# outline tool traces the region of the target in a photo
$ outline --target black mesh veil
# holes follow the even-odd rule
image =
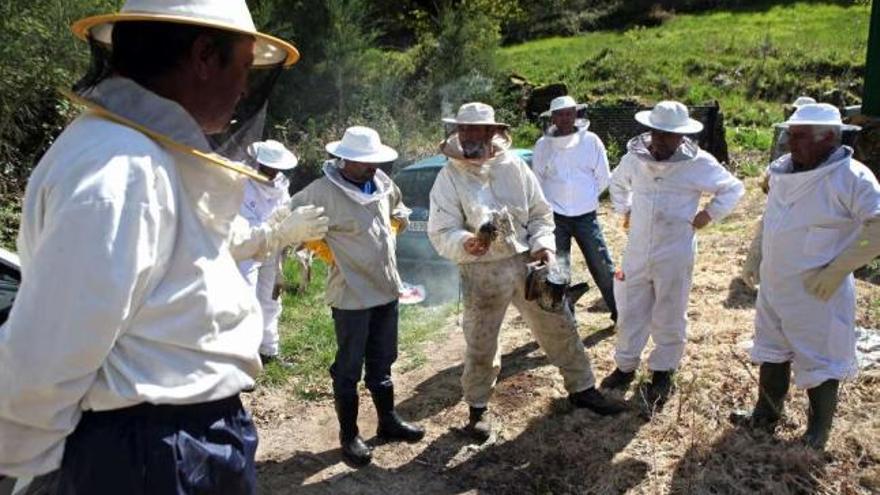
[[[91,55],[89,68],[85,75],[72,86],[73,91],[81,96],[87,96],[89,91],[105,79],[111,76],[113,71],[110,63],[111,53],[109,47],[96,41],[92,38],[88,38],[88,42]]]
[[[230,124],[222,133],[206,136],[214,152],[231,160],[248,162],[247,147],[253,142],[262,140],[267,112],[268,99],[284,67],[282,63],[274,65],[263,65],[252,69],[249,75],[247,92],[238,103]],[[111,47],[89,37],[91,57],[89,69],[83,77],[72,86],[73,91],[80,96],[89,99],[90,91],[106,79],[114,75]]]
[[[254,67],[249,74],[248,89],[246,94],[239,102],[229,126],[223,133],[207,136],[215,152],[230,159],[238,161],[248,161],[247,148],[250,144],[263,139],[269,97],[283,69],[283,64],[272,66]]]

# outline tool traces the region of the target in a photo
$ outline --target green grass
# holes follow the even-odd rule
[[[313,264],[312,283],[303,294],[286,293],[283,297],[283,310],[279,325],[281,340],[281,354],[295,364],[290,370],[271,363],[265,369],[260,378],[261,385],[278,387],[290,384],[297,395],[306,399],[318,399],[331,395],[330,379],[328,370],[334,359],[336,346],[333,323],[329,306],[324,301],[324,292],[328,268],[324,263],[317,261]],[[449,304],[437,307],[401,306],[399,325],[399,348],[400,356],[394,372],[406,371],[421,366],[426,358],[421,344],[439,336],[448,317],[454,313],[454,305]],[[298,281],[298,265],[290,260],[283,268],[289,281]]]
[[[832,99],[834,103],[857,104],[860,97],[870,11],[867,4],[847,6],[814,3],[769,6],[763,11],[724,11],[695,15],[677,15],[660,27],[631,29],[626,31],[601,31],[568,38],[550,38],[502,48],[499,53],[500,65],[505,71],[519,73],[537,85],[562,81],[576,98],[598,105],[637,101],[646,105],[668,97],[696,105],[718,99],[725,114],[726,124],[735,128],[734,145],[749,149],[768,149],[772,134],[768,126],[783,119],[783,106],[800,94],[809,94],[821,100]]]

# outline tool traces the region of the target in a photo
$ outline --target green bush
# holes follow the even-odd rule
[[[85,44],[75,39],[68,28],[73,21],[85,16],[115,10],[118,2],[110,0],[84,0],[77,2],[61,0],[37,1],[0,2],[0,65],[4,74],[0,79],[0,195],[17,195],[23,192],[25,182],[37,160],[52,142],[71,116],[71,108],[58,95],[57,88],[70,86],[88,63],[88,51]],[[5,233],[0,242],[7,242]]]

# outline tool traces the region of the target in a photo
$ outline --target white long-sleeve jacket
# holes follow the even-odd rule
[[[534,172],[541,186],[545,197],[556,213],[567,216],[577,216],[596,211],[599,205],[599,197],[609,185],[610,173],[606,150],[598,136],[586,130],[580,130],[570,135],[559,137],[543,136],[535,144],[532,163]]]
[[[624,270],[635,268],[639,265],[661,262],[678,263],[691,263],[695,248],[694,228],[691,223],[698,211],[702,193],[714,195],[706,209],[713,221],[719,221],[731,212],[744,193],[744,185],[710,155],[687,139],[670,159],[661,162],[655,161],[647,149],[650,133],[632,139],[628,145],[628,151],[612,174],[610,193],[615,210],[621,214],[631,213],[629,237],[624,257]]]
[[[535,175],[521,159],[512,153],[503,150],[480,167],[451,157],[439,173],[431,191],[428,236],[440,255],[458,263],[486,262],[504,259],[522,252],[536,252],[542,249],[555,250],[554,224],[551,208],[544,197]],[[478,257],[468,254],[462,244],[487,220],[486,212],[506,208],[512,221],[514,230],[509,242],[494,241],[485,255]]]
[[[792,173],[791,154],[786,154],[770,165],[770,190],[763,222],[761,277],[761,289],[771,292],[774,300],[797,307],[805,301],[821,306],[819,302],[805,291],[802,278],[808,271],[825,266],[855,241],[865,221],[880,217],[880,186],[870,170],[852,157],[853,150],[843,145],[821,165],[810,171]],[[851,306],[843,305],[843,312],[851,311]],[[845,284],[854,285],[851,276]]]
[[[222,399],[252,385],[261,368],[257,352],[262,328],[256,297],[248,288],[228,250],[229,225],[241,203],[244,180],[192,156],[166,150],[141,133],[87,112],[68,126],[38,164],[29,181],[24,202],[18,247],[21,258],[23,281],[7,322],[0,329],[0,473],[20,477],[43,474],[60,466],[66,436],[74,430],[83,410],[112,410],[145,402],[161,404],[187,404]],[[93,96],[102,105],[198,149],[209,149],[197,124],[183,108],[119,77],[99,84]]]

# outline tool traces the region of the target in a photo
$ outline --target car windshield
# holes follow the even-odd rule
[[[426,169],[404,170],[394,178],[395,182],[401,190],[404,204],[411,208],[421,208],[428,209],[430,192],[434,182],[441,168],[424,168]]]

